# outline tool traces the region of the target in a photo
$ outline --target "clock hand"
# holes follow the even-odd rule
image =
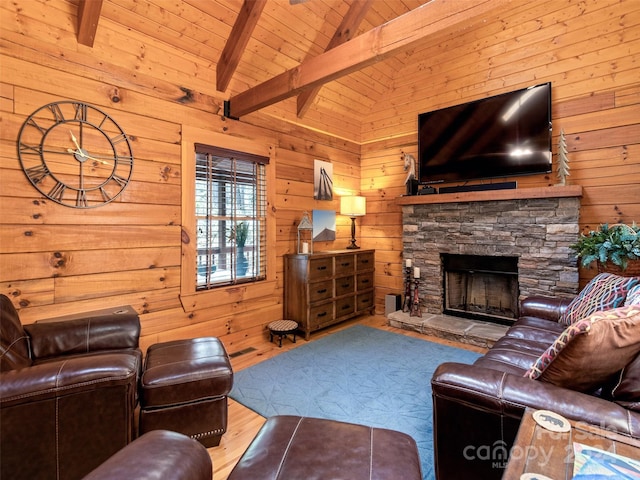
[[[70,131],[71,138],[74,143],[76,146],[78,151],[81,152],[82,152],[82,150],[76,138],[71,130]]]
[[[110,164],[106,161],[101,159],[96,158],[86,154],[82,149],[74,150],[70,148],[67,148],[67,152],[77,155],[88,160],[91,160],[99,162],[103,164]]]
[[[89,160],[93,160],[99,162],[103,164],[108,164],[110,163],[104,160],[93,157],[85,154],[84,157]]]

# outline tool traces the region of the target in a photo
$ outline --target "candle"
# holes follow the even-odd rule
[[[406,268],[410,268],[412,265],[412,260],[410,259],[406,259],[406,260],[405,264]]]
[[[414,269],[414,278],[420,278],[420,268],[416,267]]]
[[[303,242],[302,245],[302,253],[304,254],[308,254],[309,252],[309,246],[308,242]]]

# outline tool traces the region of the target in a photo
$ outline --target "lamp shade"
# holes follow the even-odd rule
[[[366,213],[366,198],[362,196],[343,196],[340,200],[340,214],[346,216],[353,217],[364,216]]]

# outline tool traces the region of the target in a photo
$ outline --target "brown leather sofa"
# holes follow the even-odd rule
[[[155,430],[143,435],[118,452],[86,476],[83,480],[205,480],[211,480],[213,476],[213,469],[211,459],[205,447],[197,441],[177,432],[162,430]]]
[[[525,373],[536,359],[552,344],[565,327],[557,321],[571,301],[555,298],[531,297],[522,301],[520,318],[492,348],[472,365],[445,363],[439,366],[432,377],[434,446],[436,476],[440,480],[463,478],[484,479],[497,479],[501,478],[517,433],[525,408],[552,410],[570,419],[596,425],[625,434],[640,438],[640,416],[637,403],[617,402],[595,394],[587,394],[524,377]],[[630,364],[640,369],[640,362],[637,358]],[[640,378],[636,373],[634,379]]]
[[[0,294],[0,478],[14,480],[55,478],[60,480],[81,478],[131,441],[134,436],[134,411],[137,401],[137,388],[141,365],[141,353],[138,347],[141,323],[135,313],[97,315],[61,322],[43,322],[22,326],[16,310],[8,297]]]

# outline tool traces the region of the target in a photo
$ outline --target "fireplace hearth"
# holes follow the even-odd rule
[[[451,315],[488,321],[507,325],[513,323],[518,316],[518,257],[512,257],[470,255],[442,254],[441,258],[443,269],[444,290],[443,303],[443,313]]]

